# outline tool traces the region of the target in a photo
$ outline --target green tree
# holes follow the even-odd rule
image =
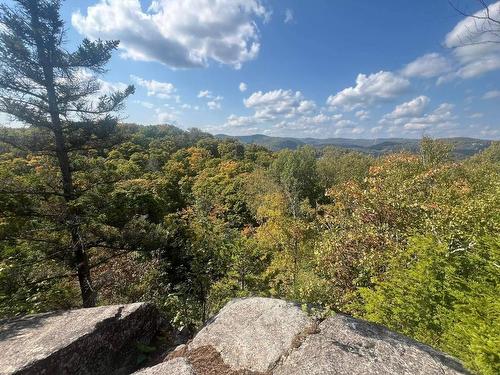
[[[69,235],[68,248],[72,255],[72,263],[77,273],[84,307],[95,306],[96,294],[92,285],[88,255],[89,246],[82,238],[82,213],[77,201],[81,192],[75,181],[78,165],[79,155],[103,148],[114,132],[117,120],[110,114],[121,108],[124,101],[134,91],[133,87],[96,98],[100,90],[100,85],[96,75],[103,73],[105,65],[118,45],[117,41],[90,41],[85,39],[75,52],[69,52],[64,48],[65,34],[64,24],[60,18],[60,0],[16,0],[17,6],[12,8],[4,4],[0,5],[0,111],[9,114],[22,123],[39,130],[37,138],[23,144],[9,136],[3,137],[3,141],[31,152],[52,155],[58,168],[48,190],[32,189],[22,191],[6,189],[3,193],[9,195],[39,195],[60,197],[61,213],[54,224],[60,229],[60,222]],[[34,213],[30,218],[37,220]]]
[[[368,175],[369,168],[373,162],[373,158],[370,156],[356,152],[342,150],[331,147],[327,147],[322,151],[322,155],[318,160],[317,165],[318,175],[321,185],[324,190],[328,189],[337,184],[349,181],[355,181],[361,183]]]
[[[308,199],[310,204],[314,206],[319,198],[320,192],[318,185],[318,180],[315,150],[311,147],[303,147],[295,151],[289,150],[283,150],[278,153],[275,160],[270,167],[270,174],[281,187],[287,199],[289,209],[293,216],[299,215],[300,205],[304,199]]]
[[[435,140],[431,138],[427,137],[423,137],[420,143],[420,155],[424,166],[431,166],[446,162],[451,159],[451,154],[453,147],[451,143],[441,140]]]
[[[500,369],[500,359],[497,348],[500,341],[500,305],[498,298],[500,291],[500,278],[498,274],[498,265],[500,261],[500,243],[498,237],[484,237],[471,247],[466,249],[451,250],[448,246],[431,237],[413,237],[409,248],[394,258],[387,273],[377,282],[374,289],[362,289],[363,303],[364,317],[383,324],[395,330],[442,349],[462,358],[471,369],[483,374],[496,374]]]

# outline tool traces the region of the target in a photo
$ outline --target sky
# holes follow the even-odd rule
[[[418,138],[423,136],[444,137],[466,136],[491,139],[500,139],[500,43],[484,43],[491,35],[476,32],[488,25],[462,16],[445,0],[360,0],[356,1],[320,0],[68,0],[63,3],[62,14],[67,30],[68,48],[73,49],[84,38],[119,39],[122,43],[108,65],[109,71],[101,77],[103,93],[135,84],[136,91],[121,114],[122,121],[144,124],[172,124],[184,129],[196,127],[214,134],[221,133],[233,135],[264,134],[273,136],[371,138],[398,137]],[[456,0],[455,4],[469,13],[482,12],[477,0]],[[489,1],[490,11],[500,19],[500,2]]]

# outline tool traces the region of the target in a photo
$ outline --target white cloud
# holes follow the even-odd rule
[[[155,0],[145,12],[139,0],[102,0],[87,8],[86,15],[78,11],[72,14],[72,25],[82,34],[92,39],[120,39],[124,57],[142,61],[157,61],[174,68],[206,67],[210,60],[240,68],[241,64],[257,57],[260,48],[259,33],[255,20],[260,19],[265,22],[269,19],[270,13],[259,0],[220,0],[216,1],[206,0]]]
[[[137,100],[133,102],[137,104],[138,104],[144,107],[149,109],[153,109],[155,107],[154,104],[146,101]]]
[[[176,90],[175,86],[171,83],[165,82],[161,82],[154,80],[147,80],[131,74],[130,78],[137,84],[147,89],[147,96],[154,96],[163,99],[169,99],[173,97],[176,98],[173,95]]]
[[[255,92],[248,98],[244,99],[244,103],[247,108],[251,108],[255,110],[255,118],[272,119],[278,116],[292,117],[298,114],[304,114],[312,111],[315,107],[315,103],[310,100],[305,100],[301,92],[299,91],[285,90],[279,89],[263,93],[262,91]]]
[[[294,119],[284,122],[284,125],[289,129],[298,129],[302,130],[309,129],[315,129],[319,132],[326,132],[330,129],[337,128],[350,128],[356,125],[356,124],[353,120],[343,119],[337,115],[329,115],[322,113],[315,115],[310,115],[300,116]]]
[[[171,110],[168,112],[158,108],[155,110],[156,114],[158,123],[164,124],[166,123],[171,124],[175,124],[176,122],[176,118],[175,113]]]
[[[174,123],[175,121],[175,115],[174,117],[171,113],[165,112],[161,112],[157,113],[157,118],[159,123]]]
[[[221,109],[221,105],[220,101],[219,101],[212,100],[207,102],[207,107],[211,110]]]
[[[486,9],[482,9],[474,14],[474,17],[467,17],[458,23],[451,32],[446,35],[444,43],[446,47],[455,49],[452,52],[462,66],[455,73],[447,78],[447,80],[457,77],[466,79],[476,77],[490,71],[500,69],[500,43],[491,43],[492,38],[498,38],[498,35],[488,31],[493,27],[499,28],[490,21],[480,18],[485,16]],[[500,17],[500,0],[496,3],[489,5],[489,12],[495,18]]]
[[[352,110],[361,106],[383,101],[387,101],[396,97],[403,93],[408,89],[410,82],[405,78],[399,76],[391,72],[382,71],[368,75],[362,74],[358,74],[356,81],[356,85],[345,89],[327,98],[327,104],[332,107],[341,107],[347,110]]]
[[[253,125],[257,122],[255,118],[252,117],[254,116],[238,116],[234,114],[232,114],[227,118],[225,126],[230,127],[244,127]]]
[[[297,107],[297,112],[302,114],[306,113],[310,113],[312,111],[316,108],[316,105],[314,101],[310,100],[302,100],[299,104],[298,109]]]
[[[315,124],[323,124],[328,122],[332,120],[332,117],[327,115],[323,113],[321,113],[314,116],[308,118],[307,121],[308,121]]]
[[[89,70],[84,68],[79,68],[76,72],[73,77],[73,79],[79,82],[83,85],[85,85],[95,80],[99,86],[99,92],[95,94],[93,99],[98,99],[102,95],[110,94],[116,91],[121,91],[125,90],[128,86],[128,84],[121,82],[112,82],[104,80],[100,78],[94,74]],[[64,78],[60,78],[59,81],[64,82],[67,80]]]
[[[487,72],[496,70],[500,69],[500,54],[496,55],[484,56],[478,57],[477,61],[470,62],[465,65],[458,70],[456,74],[458,76],[465,79],[474,78],[483,74]]]
[[[451,69],[451,65],[447,58],[437,53],[429,53],[418,58],[412,62],[406,65],[404,69],[402,70],[402,74],[407,77],[415,77],[430,78],[434,77],[439,76],[450,71]]]
[[[384,116],[384,118],[389,119],[398,119],[408,117],[414,117],[422,115],[430,100],[427,96],[419,96],[410,101],[401,104],[395,107],[395,109],[390,113]]]
[[[4,127],[8,128],[12,128],[27,127],[27,125],[16,120],[11,116],[5,113],[1,112],[0,113],[0,130]]]
[[[440,77],[436,80],[438,85],[457,79],[471,79],[492,71],[500,69],[500,44],[498,40],[500,28],[495,22],[488,20],[484,17],[486,10],[482,9],[471,16],[466,17],[455,26],[445,37],[444,46],[452,50],[451,56],[447,57],[437,53],[428,53],[408,64],[401,70],[401,74],[406,77],[414,77],[427,78]],[[500,0],[489,6],[489,11],[493,18],[500,19]]]
[[[350,119],[343,118],[343,114],[327,114],[317,107],[314,101],[306,99],[300,91],[277,89],[267,92],[257,91],[244,100],[245,106],[254,111],[252,115],[244,116],[230,115],[222,128],[230,131],[237,128],[239,133],[249,133],[251,129],[265,134],[266,131],[276,134],[286,135],[290,132],[304,136],[311,136],[322,137],[344,132],[348,135],[357,124]]]
[[[335,127],[341,128],[345,128],[352,127],[355,125],[355,122],[351,120],[347,119],[345,119],[338,121],[335,125]]]
[[[469,118],[474,119],[478,119],[484,117],[484,114],[479,112],[475,112],[477,113],[471,113],[473,114],[469,115]]]
[[[483,99],[487,100],[488,99],[493,99],[499,97],[500,97],[500,90],[492,90],[487,92],[483,95]]]
[[[207,90],[202,90],[198,93],[197,97],[207,99],[207,106],[210,110],[214,110],[221,109],[221,102],[224,98],[221,96],[215,96],[211,91]]]
[[[496,127],[487,126],[475,125],[470,126],[472,127],[476,134],[479,129],[479,134],[483,137],[493,139],[498,139],[500,136],[500,130]]]
[[[292,9],[287,8],[285,11],[285,15],[284,22],[285,24],[292,23],[294,20],[294,14]]]
[[[243,82],[242,81],[239,85],[239,91],[241,92],[245,92],[247,89],[247,84]]]
[[[100,84],[100,95],[105,94],[109,94],[117,91],[121,91],[125,90],[128,86],[128,84],[121,82],[111,82],[100,79],[98,79],[98,83]]]
[[[452,114],[453,105],[448,103],[443,103],[437,108],[432,112],[420,117],[414,117],[402,122],[404,130],[416,131],[414,130],[423,130],[434,127],[435,128],[440,128],[442,129],[451,127],[456,125],[454,121],[457,117]],[[400,122],[396,121],[396,125],[400,125]]]
[[[385,128],[391,134],[402,134],[404,131],[411,132],[427,130],[444,130],[456,126],[456,117],[452,112],[454,105],[447,103],[443,103],[429,113],[423,114],[429,100],[426,96],[421,96],[398,106],[390,113],[383,116],[379,123],[380,124],[371,130],[374,132],[378,132]]]
[[[118,91],[123,91],[127,89],[129,85],[125,83],[121,82],[113,82],[105,80],[94,74],[89,70],[84,68],[79,68],[74,74],[71,78],[74,82],[73,83],[79,82],[80,86],[85,86],[91,84],[92,82],[97,83],[98,87],[98,91],[87,97],[86,101],[94,106],[98,106],[100,101],[101,96],[105,95],[109,95]],[[59,78],[57,82],[63,84],[70,82],[65,78]],[[70,118],[76,119],[80,116],[75,113]]]
[[[208,90],[203,90],[199,91],[199,92],[197,96],[199,98],[211,98],[212,96],[212,92]]]
[[[369,112],[365,110],[360,110],[356,112],[355,115],[359,120],[366,120],[370,118],[369,116]]]

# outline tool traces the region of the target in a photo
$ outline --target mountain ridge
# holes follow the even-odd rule
[[[399,151],[405,151],[414,152],[418,151],[420,139],[400,138],[381,138],[367,139],[345,138],[307,138],[281,137],[269,136],[260,134],[237,136],[232,136],[224,134],[216,134],[215,137],[221,139],[235,139],[246,144],[254,144],[265,147],[273,151],[278,151],[284,149],[296,149],[300,147],[308,145],[319,148],[330,146],[377,155]],[[452,143],[455,155],[461,158],[473,155],[490,146],[493,141],[466,137],[452,137],[448,138],[440,138],[440,140]]]

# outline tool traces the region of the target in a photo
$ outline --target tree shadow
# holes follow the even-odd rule
[[[0,320],[0,342],[16,337],[20,336],[26,331],[35,329],[44,325],[44,321],[52,317],[62,315],[65,311],[54,311],[56,312],[51,312],[33,315],[29,315],[17,318],[8,319]]]

